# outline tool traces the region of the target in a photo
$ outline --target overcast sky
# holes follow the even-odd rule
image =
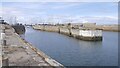
[[[0,16],[1,14],[4,18],[5,19],[10,22],[14,22],[13,21],[15,17],[17,18],[17,22],[26,23],[40,23],[47,22],[47,24],[49,20],[49,23],[55,22],[56,23],[63,23],[72,21],[70,22],[75,23],[79,23],[83,22],[83,23],[87,22],[91,22],[99,24],[117,24],[118,22],[118,3],[116,2],[2,2],[1,7],[3,9],[0,9]]]

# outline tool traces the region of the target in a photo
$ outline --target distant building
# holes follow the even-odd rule
[[[74,29],[75,29],[84,28],[82,27],[87,28],[96,28],[96,23],[71,23],[70,27]],[[68,23],[65,23],[62,25],[67,26],[68,26]]]
[[[0,24],[3,24],[4,22],[4,20],[0,20]]]
[[[96,23],[83,23],[83,27],[86,27],[91,28],[96,26]]]
[[[0,24],[3,24],[4,22],[5,21],[1,18],[3,17],[0,17]]]
[[[92,28],[96,26],[96,23],[71,23],[71,27],[74,28],[86,27],[87,28]]]
[[[2,18],[1,16],[0,19],[0,24],[7,24]]]
[[[77,29],[75,28],[83,27],[83,24],[81,23],[71,23],[71,27]]]

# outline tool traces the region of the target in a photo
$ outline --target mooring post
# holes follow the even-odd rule
[[[58,33],[60,33],[60,26],[58,26]]]
[[[3,54],[2,57],[2,66],[9,66],[9,60],[7,55]]]
[[[3,47],[6,46],[6,40],[2,40],[2,43]]]

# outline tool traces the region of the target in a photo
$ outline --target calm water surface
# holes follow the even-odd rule
[[[41,50],[48,55],[62,64],[66,66],[117,66],[118,64],[118,32],[103,32],[103,41],[95,42],[85,41],[74,39],[74,38],[63,35],[56,33],[52,32],[48,32],[36,30],[34,30],[30,27],[31,28],[26,28],[26,33],[23,35],[21,36],[24,38],[29,42],[33,44],[36,47]]]

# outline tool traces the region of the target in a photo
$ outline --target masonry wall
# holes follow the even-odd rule
[[[80,30],[79,33],[80,36],[89,37],[102,36],[102,30]]]

